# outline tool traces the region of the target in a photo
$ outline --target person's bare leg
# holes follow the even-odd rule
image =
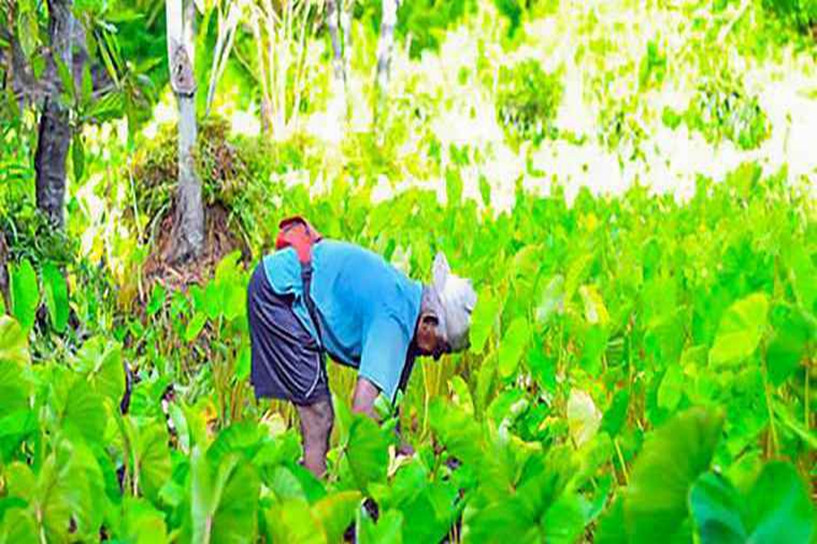
[[[310,405],[297,406],[304,449],[304,466],[320,479],[326,471],[326,457],[329,447],[329,441],[334,419],[334,414],[331,400],[325,399]]]

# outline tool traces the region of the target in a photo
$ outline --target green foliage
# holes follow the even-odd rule
[[[509,140],[517,145],[522,141],[531,140],[535,146],[546,138],[554,136],[556,129],[553,124],[563,91],[559,75],[546,73],[535,59],[529,59],[510,67],[500,66],[499,83],[496,101],[497,120],[503,127]]]
[[[748,95],[737,82],[732,81],[731,77],[709,79],[701,86],[685,112],[675,112],[669,109],[664,110],[662,118],[665,124],[675,129],[683,120],[691,130],[700,132],[708,143],[717,143],[727,138],[742,150],[756,149],[770,136],[771,130],[769,120],[759,104],[756,96]]]

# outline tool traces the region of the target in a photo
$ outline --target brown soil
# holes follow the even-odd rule
[[[223,257],[237,250],[241,251],[243,262],[248,263],[251,257],[251,251],[242,235],[238,222],[230,217],[230,212],[219,202],[205,208],[205,245],[204,252],[198,260],[180,265],[170,263],[168,259],[171,250],[174,209],[169,210],[163,218],[157,231],[153,249],[143,268],[143,274],[149,286],[158,281],[169,289],[183,289],[194,283],[203,283],[211,277],[217,265]]]

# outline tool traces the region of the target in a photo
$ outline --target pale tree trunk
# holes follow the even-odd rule
[[[327,23],[333,50],[333,75],[336,83],[342,82],[345,87],[346,79],[346,74],[344,68],[343,56],[340,37],[338,30],[338,25],[342,9],[341,0],[329,0],[327,6]]]
[[[399,0],[382,0],[382,19],[380,33],[377,50],[377,73],[376,78],[377,90],[376,88],[377,95],[375,105],[375,119],[382,109],[383,105],[388,94],[388,87],[391,59],[394,41],[394,32],[397,21],[397,12],[399,5]]]
[[[351,28],[352,12],[354,5],[354,0],[337,0],[340,10],[340,19],[341,29],[343,33],[343,66],[344,80],[348,82],[351,66],[350,68],[352,48],[352,32]]]
[[[63,103],[62,86],[57,70],[57,62],[61,61],[70,69],[73,65],[73,40],[76,34],[75,26],[79,24],[72,14],[72,0],[49,0],[49,33],[51,48],[51,54],[48,59],[45,77],[48,84],[39,125],[38,142],[35,157],[36,183],[36,200],[38,208],[46,215],[55,227],[62,228],[64,224],[64,202],[66,186],[66,162],[71,140],[71,131],[69,113],[69,105]]]
[[[194,38],[195,6],[193,0],[166,0],[168,56],[172,87],[176,95],[179,109],[178,144],[178,179],[172,237],[172,244],[169,257],[171,262],[180,263],[198,258],[203,250],[204,240],[204,213],[201,183],[196,173],[193,153],[197,136],[195,93],[196,87],[193,68],[195,59]]]

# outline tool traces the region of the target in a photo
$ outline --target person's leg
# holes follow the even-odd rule
[[[325,398],[312,404],[306,405],[297,405],[304,450],[304,466],[320,479],[326,471],[326,457],[329,447],[329,441],[334,419],[333,407],[330,398]]]

